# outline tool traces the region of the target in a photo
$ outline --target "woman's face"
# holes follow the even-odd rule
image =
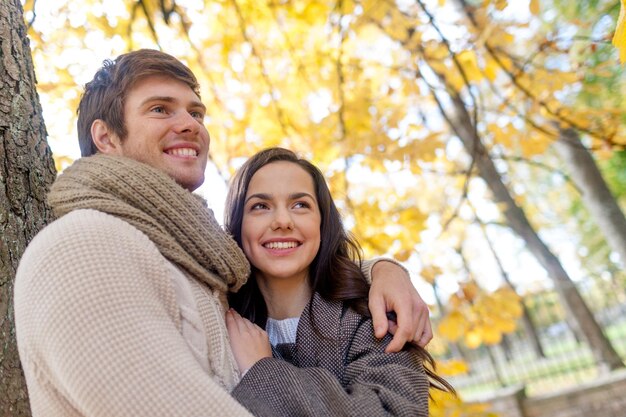
[[[284,161],[277,161],[264,166],[255,173],[250,181],[245,200],[241,236],[243,250],[252,265],[258,270],[257,279],[307,279],[310,264],[314,259],[320,247],[321,216],[317,200],[313,179],[305,170],[295,163]]]

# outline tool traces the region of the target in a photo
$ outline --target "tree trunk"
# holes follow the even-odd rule
[[[583,201],[605,237],[612,250],[619,255],[622,263],[626,265],[626,218],[603,178],[591,153],[582,145],[578,133],[573,129],[562,129],[558,140],[553,145],[568,168],[570,176],[576,185],[581,191]]]
[[[545,358],[546,356],[540,341],[538,333],[530,317],[529,311],[524,302],[524,300],[521,301],[522,311],[522,315],[521,320],[527,337],[530,342],[532,348],[536,355]],[[496,251],[494,246],[488,236],[484,224],[481,223],[481,229],[491,253],[492,254],[500,272],[501,276],[505,282],[511,289],[516,290]]]
[[[46,132],[35,86],[36,82],[26,29],[23,19],[23,10],[19,0],[0,1],[0,321],[2,346],[0,355],[0,416],[30,416],[27,393],[16,347],[13,311],[13,282],[19,260],[27,244],[49,219],[50,213],[45,201],[46,192],[56,175],[51,153],[46,141]]]
[[[464,361],[465,363],[470,364],[471,362],[468,357],[464,352],[459,343],[450,341],[448,344],[450,350],[449,353],[452,358],[457,358]],[[440,317],[443,317],[446,312],[446,308],[441,301],[438,291],[438,287],[436,281],[432,285],[436,302],[440,313]],[[469,365],[469,373],[471,374],[473,371],[473,367]]]
[[[479,173],[490,189],[496,201],[502,204],[505,208],[504,215],[509,225],[524,241],[527,248],[544,268],[555,283],[555,287],[563,303],[567,313],[573,320],[577,332],[585,338],[596,360],[601,371],[613,370],[624,366],[622,360],[606,337],[572,281],[558,259],[540,238],[530,223],[525,213],[514,201],[476,131],[464,103],[456,92],[450,93],[456,117],[449,119],[452,128],[464,145],[469,154],[473,157]]]

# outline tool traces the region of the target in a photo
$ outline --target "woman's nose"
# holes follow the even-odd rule
[[[292,218],[286,210],[277,210],[271,225],[272,230],[284,229],[287,230],[293,230],[294,224]]]

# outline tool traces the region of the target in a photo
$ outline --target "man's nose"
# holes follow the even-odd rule
[[[184,132],[197,133],[201,127],[201,126],[197,118],[194,118],[189,112],[185,111],[177,114],[174,126],[174,130],[181,133]]]

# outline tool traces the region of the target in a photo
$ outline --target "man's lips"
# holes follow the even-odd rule
[[[198,152],[194,149],[188,148],[177,148],[173,149],[170,149],[165,152],[169,155],[183,157],[196,157],[198,156]]]
[[[200,151],[198,146],[194,144],[190,143],[181,143],[168,147],[164,149],[164,153],[173,156],[187,158],[194,158],[198,156]]]

